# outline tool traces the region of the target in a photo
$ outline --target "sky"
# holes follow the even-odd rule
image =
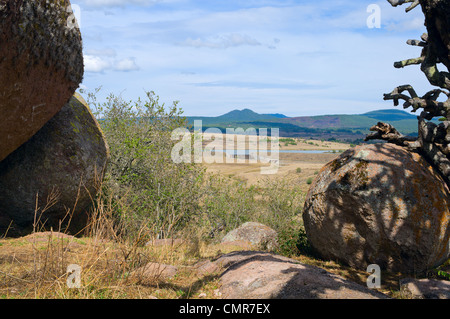
[[[406,6],[393,7],[385,0],[339,0],[335,1],[263,0],[71,0],[79,23],[83,41],[85,72],[81,88],[89,92],[101,87],[97,100],[102,101],[110,94],[121,95],[126,101],[146,97],[145,92],[154,91],[167,106],[178,100],[185,116],[218,116],[233,110],[248,108],[259,113],[281,113],[291,117],[330,114],[359,114],[379,109],[393,109],[392,101],[383,101],[383,94],[391,92],[397,85],[412,84],[421,96],[432,88],[417,65],[395,70],[393,62],[420,56],[420,48],[406,45],[407,39],[419,39],[426,30],[423,24],[423,15],[419,7],[409,13],[405,13]],[[380,27],[369,28],[367,22],[374,12],[367,9],[372,3],[380,7]]]

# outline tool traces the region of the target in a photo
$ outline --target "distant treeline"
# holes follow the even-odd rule
[[[242,128],[244,131],[250,128],[255,128],[257,135],[261,134],[260,129],[267,129],[267,137],[272,135],[271,129],[279,129],[279,136],[284,137],[292,137],[308,139],[313,139],[335,141],[339,141],[351,143],[358,143],[362,142],[365,136],[369,131],[365,132],[361,132],[361,130],[353,130],[345,128],[341,128],[325,129],[301,127],[288,123],[277,123],[261,121],[256,121],[252,122],[248,122],[234,123],[231,125],[216,124],[218,125],[202,125],[202,132],[212,128],[219,129],[223,134],[227,134],[227,129],[235,129]],[[188,127],[192,132],[194,128],[192,125]]]

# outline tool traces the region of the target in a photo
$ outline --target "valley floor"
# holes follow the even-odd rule
[[[294,174],[299,178],[300,182],[298,186],[300,191],[306,192],[309,188],[307,181],[314,178],[323,166],[332,161],[344,151],[350,148],[350,144],[339,143],[323,141],[299,139],[295,139],[296,145],[289,144],[287,146],[280,142],[279,151],[279,167],[276,174],[261,174],[261,168],[269,167],[270,164],[260,162],[252,164],[247,160],[246,163],[237,163],[237,159],[234,163],[227,163],[225,158],[222,163],[204,164],[207,168],[207,172],[216,173],[235,178],[246,182],[250,185],[254,185],[267,179],[283,178],[283,177]],[[328,151],[325,153],[295,153],[295,151]],[[286,154],[284,151],[290,151]]]

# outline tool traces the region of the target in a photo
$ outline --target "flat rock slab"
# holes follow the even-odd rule
[[[414,298],[419,299],[450,299],[450,281],[446,281],[433,279],[417,279],[407,278],[401,280],[400,283],[401,290],[409,294]]]
[[[366,287],[350,281],[317,267],[302,264],[292,259],[265,252],[244,251],[231,253],[221,257],[214,262],[218,265],[227,268],[222,274],[220,291],[224,299],[387,299],[387,296],[376,291],[371,290]]]
[[[71,26],[70,1],[29,0],[1,0],[0,6],[0,112],[2,121],[0,127],[0,162],[11,153],[28,140],[46,124],[68,102],[82,80],[84,71],[81,34],[79,29]]]
[[[51,230],[68,232],[72,235],[86,227],[88,220],[88,209],[92,204],[101,182],[103,173],[109,157],[109,150],[100,127],[83,98],[79,94],[75,94],[68,104],[36,134],[27,142],[0,163],[0,234],[7,232],[7,236],[24,236],[33,232],[33,224],[37,222],[36,231]]]

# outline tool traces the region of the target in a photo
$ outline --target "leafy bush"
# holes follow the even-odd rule
[[[95,110],[100,122],[110,149],[111,156],[104,182],[104,194],[112,198],[117,220],[127,226],[122,228],[131,235],[135,235],[143,225],[147,225],[153,236],[168,237],[182,228],[198,210],[199,199],[201,196],[202,182],[204,171],[202,167],[184,163],[176,164],[171,160],[171,151],[176,142],[171,140],[171,134],[174,129],[186,126],[186,121],[176,102],[166,110],[165,105],[159,103],[159,97],[155,96],[154,92],[147,92],[147,101],[126,102],[119,96],[110,95],[105,102],[101,104],[96,102],[95,94],[89,94],[89,103]]]
[[[299,189],[295,186],[300,184],[298,176],[291,176],[293,177],[277,178],[271,179],[267,178],[259,182],[258,187],[260,196],[259,201],[260,206],[258,214],[254,219],[269,226],[277,231],[280,231],[287,227],[302,211],[305,197],[304,193],[298,190]]]
[[[236,228],[242,224],[250,220],[258,211],[255,198],[257,194],[255,188],[247,188],[246,183],[229,177],[225,177],[217,175],[211,175],[205,180],[204,189],[204,194],[201,205],[202,214],[198,220],[198,224],[204,235],[203,237],[216,238]]]
[[[306,234],[305,230],[302,224],[297,223],[293,222],[290,226],[280,231],[278,239],[279,245],[277,252],[282,255],[289,256],[296,256],[301,255],[314,256],[315,253],[308,240]]]

